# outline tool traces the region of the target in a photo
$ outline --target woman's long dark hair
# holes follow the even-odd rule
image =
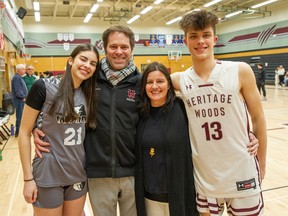
[[[76,120],[79,116],[74,109],[74,87],[73,80],[71,72],[71,65],[67,62],[66,67],[66,71],[60,83],[58,92],[54,97],[48,112],[49,115],[53,115],[57,109],[61,108],[65,113],[63,113],[67,122]],[[96,69],[93,75],[88,79],[83,81],[80,86],[85,96],[87,103],[88,110],[88,114],[86,123],[86,127],[89,127],[95,129],[97,124],[96,119],[96,111],[98,99],[95,88],[96,88],[96,82],[97,74],[99,70],[99,54],[97,50],[93,45],[89,44],[84,44],[76,47],[72,52],[70,56],[73,59],[82,52],[87,51],[92,51],[96,54],[97,58],[97,64]]]
[[[167,92],[167,96],[165,104],[162,107],[164,111],[168,110],[173,106],[173,102],[176,96],[175,92],[173,88],[172,81],[169,73],[166,67],[162,64],[158,62],[151,62],[145,69],[143,73],[141,87],[140,97],[141,99],[140,106],[139,110],[141,117],[146,118],[149,116],[150,112],[151,105],[151,101],[146,92],[146,86],[147,80],[149,73],[156,71],[159,71],[164,74],[164,75],[168,82],[169,88]]]

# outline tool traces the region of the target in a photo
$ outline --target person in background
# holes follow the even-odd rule
[[[89,44],[84,44],[76,47],[72,52],[67,62],[65,76],[61,79],[54,78],[46,79],[39,79],[32,87],[28,95],[24,109],[22,122],[19,133],[19,150],[24,179],[24,187],[23,194],[26,202],[33,204],[34,214],[38,216],[54,215],[57,216],[65,215],[74,216],[80,216],[83,212],[87,190],[87,179],[85,167],[85,152],[84,148],[85,128],[96,128],[96,108],[97,100],[95,91],[96,85],[96,75],[99,63],[99,55],[95,47]],[[31,133],[37,120],[37,125],[45,134],[43,140],[50,143],[53,150],[51,153],[44,153],[42,158],[35,156],[33,163],[31,167]]]
[[[45,77],[42,72],[39,72],[39,78],[45,78]]]
[[[38,71],[34,71],[34,75],[36,78],[37,81],[40,77],[39,76],[39,75]]]
[[[117,25],[109,28],[104,31],[102,37],[105,53],[105,57],[101,59],[100,68],[97,79],[97,92],[99,96],[97,107],[97,125],[96,129],[88,129],[86,133],[85,144],[87,177],[88,175],[89,197],[94,216],[117,216],[117,204],[119,204],[120,216],[136,216],[136,210],[134,180],[136,161],[135,149],[136,147],[136,130],[139,119],[138,108],[140,100],[141,75],[135,65],[132,58],[132,54],[135,43],[134,33],[126,26]],[[36,152],[41,158],[41,151],[46,152],[50,150],[44,147],[50,144],[42,141],[39,136],[44,136],[44,133],[35,128],[33,135],[36,148]]]
[[[137,132],[137,154],[138,162],[135,180],[137,207],[138,216],[146,215],[149,216],[194,216],[198,215],[196,204],[196,195],[194,183],[192,158],[191,151],[188,128],[188,120],[186,114],[184,105],[181,99],[176,97],[168,70],[163,64],[157,62],[153,62],[146,67],[143,74],[141,92],[140,115],[141,116]]]
[[[277,88],[279,84],[279,80],[278,71],[279,65],[275,70],[275,88]]]
[[[44,74],[45,74],[45,78],[49,78],[53,76],[53,73],[50,71],[45,71]]]
[[[26,75],[23,76],[23,79],[26,85],[28,92],[30,91],[31,87],[37,79],[36,75],[35,77],[34,74],[34,67],[31,65],[26,65]]]
[[[265,82],[266,76],[266,72],[262,63],[259,63],[257,66],[258,70],[256,78],[257,86],[258,89],[261,96],[261,89],[262,91],[263,96],[262,100],[265,101],[267,100],[266,95]]]
[[[22,115],[23,110],[25,102],[28,92],[26,85],[23,79],[23,77],[26,71],[26,68],[24,64],[19,64],[17,65],[16,66],[16,73],[12,79],[11,83],[12,93],[12,99],[14,106],[16,109],[16,114],[15,133],[15,137],[18,137],[19,129],[21,121]]]
[[[197,207],[201,216],[222,215],[226,204],[228,214],[240,216],[249,215],[263,215],[264,206],[261,189],[261,182],[265,177],[267,142],[266,127],[264,114],[259,93],[257,88],[254,74],[250,66],[243,62],[218,61],[214,57],[214,47],[217,42],[218,38],[215,34],[218,17],[212,13],[204,10],[190,12],[183,16],[179,23],[180,28],[184,31],[185,42],[188,48],[192,58],[193,67],[189,68],[185,71],[171,74],[174,88],[181,92],[189,121],[190,140],[192,148],[192,155],[194,167],[195,184],[197,193]],[[249,122],[248,113],[250,114],[253,132],[259,140],[259,146],[257,156],[251,155],[247,152],[247,144],[249,140]]]
[[[278,81],[277,86],[281,87],[282,86],[285,72],[285,70],[283,66],[284,65],[279,65],[279,67],[277,67],[277,74],[275,70],[275,72],[278,77],[278,78],[274,80],[277,81]],[[276,86],[276,83],[275,84]]]

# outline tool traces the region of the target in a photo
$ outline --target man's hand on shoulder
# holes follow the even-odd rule
[[[34,141],[35,147],[35,151],[36,155],[40,158],[42,158],[42,152],[46,152],[48,153],[51,151],[46,147],[52,146],[47,142],[45,142],[42,140],[45,135],[44,132],[37,128],[36,127],[33,131]]]

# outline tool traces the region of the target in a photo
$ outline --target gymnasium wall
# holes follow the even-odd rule
[[[288,70],[288,48],[282,48],[280,49],[272,49],[268,50],[256,51],[241,53],[230,54],[218,55],[217,58],[224,60],[238,61],[242,61],[248,63],[252,68],[256,76],[257,70],[258,72],[257,64],[261,62],[264,66],[266,71],[266,84],[274,85],[275,83],[275,71],[278,66],[281,65]]]
[[[282,49],[288,47],[288,21],[287,16],[288,0],[277,6],[270,5],[264,8],[265,10],[272,13],[265,13],[257,17],[252,18],[244,14],[237,18],[220,23],[217,27],[217,33],[219,40],[215,48],[215,55],[217,58],[236,59],[240,59],[245,56],[248,58],[259,55],[258,52],[265,52],[263,55],[267,56],[286,52]],[[89,23],[83,24],[83,20],[77,20],[57,19],[57,24],[50,19],[42,19],[40,23],[33,22],[33,18],[28,17],[23,20],[23,24],[25,33],[25,51],[33,56],[30,61],[22,59],[22,61],[33,64],[37,71],[64,71],[67,57],[74,47],[80,43],[87,42],[101,46],[101,33],[108,27],[113,24],[92,19]],[[188,50],[184,44],[170,45],[165,44],[165,47],[159,47],[156,45],[145,46],[146,41],[150,41],[150,34],[179,35],[183,35],[183,33],[176,24],[168,26],[162,23],[155,22],[148,24],[144,24],[137,21],[129,26],[135,33],[138,38],[133,54],[135,63],[140,70],[147,64],[154,61],[160,61],[169,68],[171,72],[182,71],[191,66],[191,59]],[[59,34],[73,35],[73,41],[66,41],[69,45],[69,49],[64,51],[64,41],[57,40]],[[168,51],[177,50],[182,52],[182,59],[177,60],[168,60]],[[104,55],[103,49],[100,49],[100,56]],[[68,25],[67,22],[74,23]],[[125,23],[118,23],[125,25]]]
[[[110,24],[105,23],[92,19],[89,23],[83,24],[83,20],[73,20],[73,25],[67,25],[68,20],[64,18],[59,20],[57,18],[57,24],[50,19],[42,19],[40,23],[33,22],[33,18],[27,17],[23,21],[25,36],[25,52],[32,55],[31,59],[21,58],[17,57],[17,62],[33,64],[36,71],[49,71],[60,72],[65,70],[66,61],[73,48],[82,43],[91,43],[97,45],[100,51],[100,55],[104,57],[103,47],[101,47],[101,34]],[[271,12],[262,17],[253,18],[249,18],[244,15],[241,19],[233,19],[220,23],[217,27],[218,42],[215,47],[215,54],[216,58],[239,59],[244,56],[248,58],[259,55],[258,52],[264,51],[266,56],[273,55],[273,53],[284,53],[283,48],[288,48],[288,26],[287,13],[288,1],[276,7],[269,6],[264,9]],[[150,39],[151,34],[174,35],[183,35],[183,33],[176,24],[169,26],[155,22],[150,24],[144,24],[136,22],[129,26],[135,33],[138,39],[133,52],[136,65],[141,70],[149,63],[155,61],[159,61],[168,67],[172,73],[176,71],[182,71],[191,66],[191,59],[188,50],[184,44],[173,44],[160,47],[154,44],[145,45]],[[168,52],[173,50],[182,51],[182,59],[176,60],[168,60]],[[67,41],[59,40],[59,34],[66,37]]]
[[[133,58],[136,65],[138,69],[142,72],[146,65],[154,61],[160,62],[164,64],[170,71],[172,73],[178,71],[182,71],[191,66],[191,58],[189,55],[183,56],[182,55],[182,59],[178,60],[169,60],[167,55],[153,55],[155,56],[149,55],[151,56],[134,56]],[[20,63],[31,64],[34,66],[35,70],[36,71],[40,72],[51,71],[55,74],[63,73],[65,70],[67,59],[68,56],[52,56],[48,57],[31,57],[31,60],[19,59]],[[101,55],[100,58],[101,58],[105,55]]]
[[[218,35],[219,39],[215,47],[215,56],[220,59],[224,58],[228,59],[232,58],[236,60],[244,56],[250,57],[262,55],[286,54],[288,46],[288,20],[275,23],[273,23],[252,28]],[[33,64],[36,71],[56,71],[54,72],[64,71],[67,58],[71,52],[78,44],[85,43],[91,43],[97,46],[101,56],[104,56],[103,44],[101,44],[101,33],[63,33],[67,35],[73,35],[72,39],[59,40],[59,33],[45,33],[25,32],[25,46],[26,52],[32,55],[31,60],[23,59],[24,63]],[[154,61],[159,61],[169,68],[172,73],[176,71],[182,71],[191,66],[191,58],[185,44],[171,44],[160,47],[156,44],[147,46],[144,42],[150,40],[150,34],[137,34],[138,39],[133,52],[134,56],[134,60],[137,66],[141,70],[147,64]],[[172,50],[180,51],[182,54],[182,59],[176,60],[168,60],[168,52]],[[284,58],[279,58],[286,62],[281,62],[280,60],[271,58],[272,62],[266,63],[269,65],[277,64],[288,65],[288,60]],[[154,34],[158,34],[158,32],[151,32]],[[65,49],[65,44],[68,46]]]

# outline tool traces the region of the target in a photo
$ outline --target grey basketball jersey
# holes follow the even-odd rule
[[[56,92],[58,91],[60,80],[55,78],[44,79],[46,90],[46,98],[37,120],[38,124],[46,135],[43,139],[51,144],[50,153],[43,153],[43,159],[36,157],[33,160],[33,175],[38,185],[42,187],[65,186],[86,180],[85,163],[85,154],[83,142],[85,135],[86,109],[87,107],[85,97],[81,89],[76,89],[74,93],[74,98],[75,110],[79,116],[77,120],[72,122],[65,122],[62,108],[58,109],[57,113],[52,116],[48,115],[48,109]]]

